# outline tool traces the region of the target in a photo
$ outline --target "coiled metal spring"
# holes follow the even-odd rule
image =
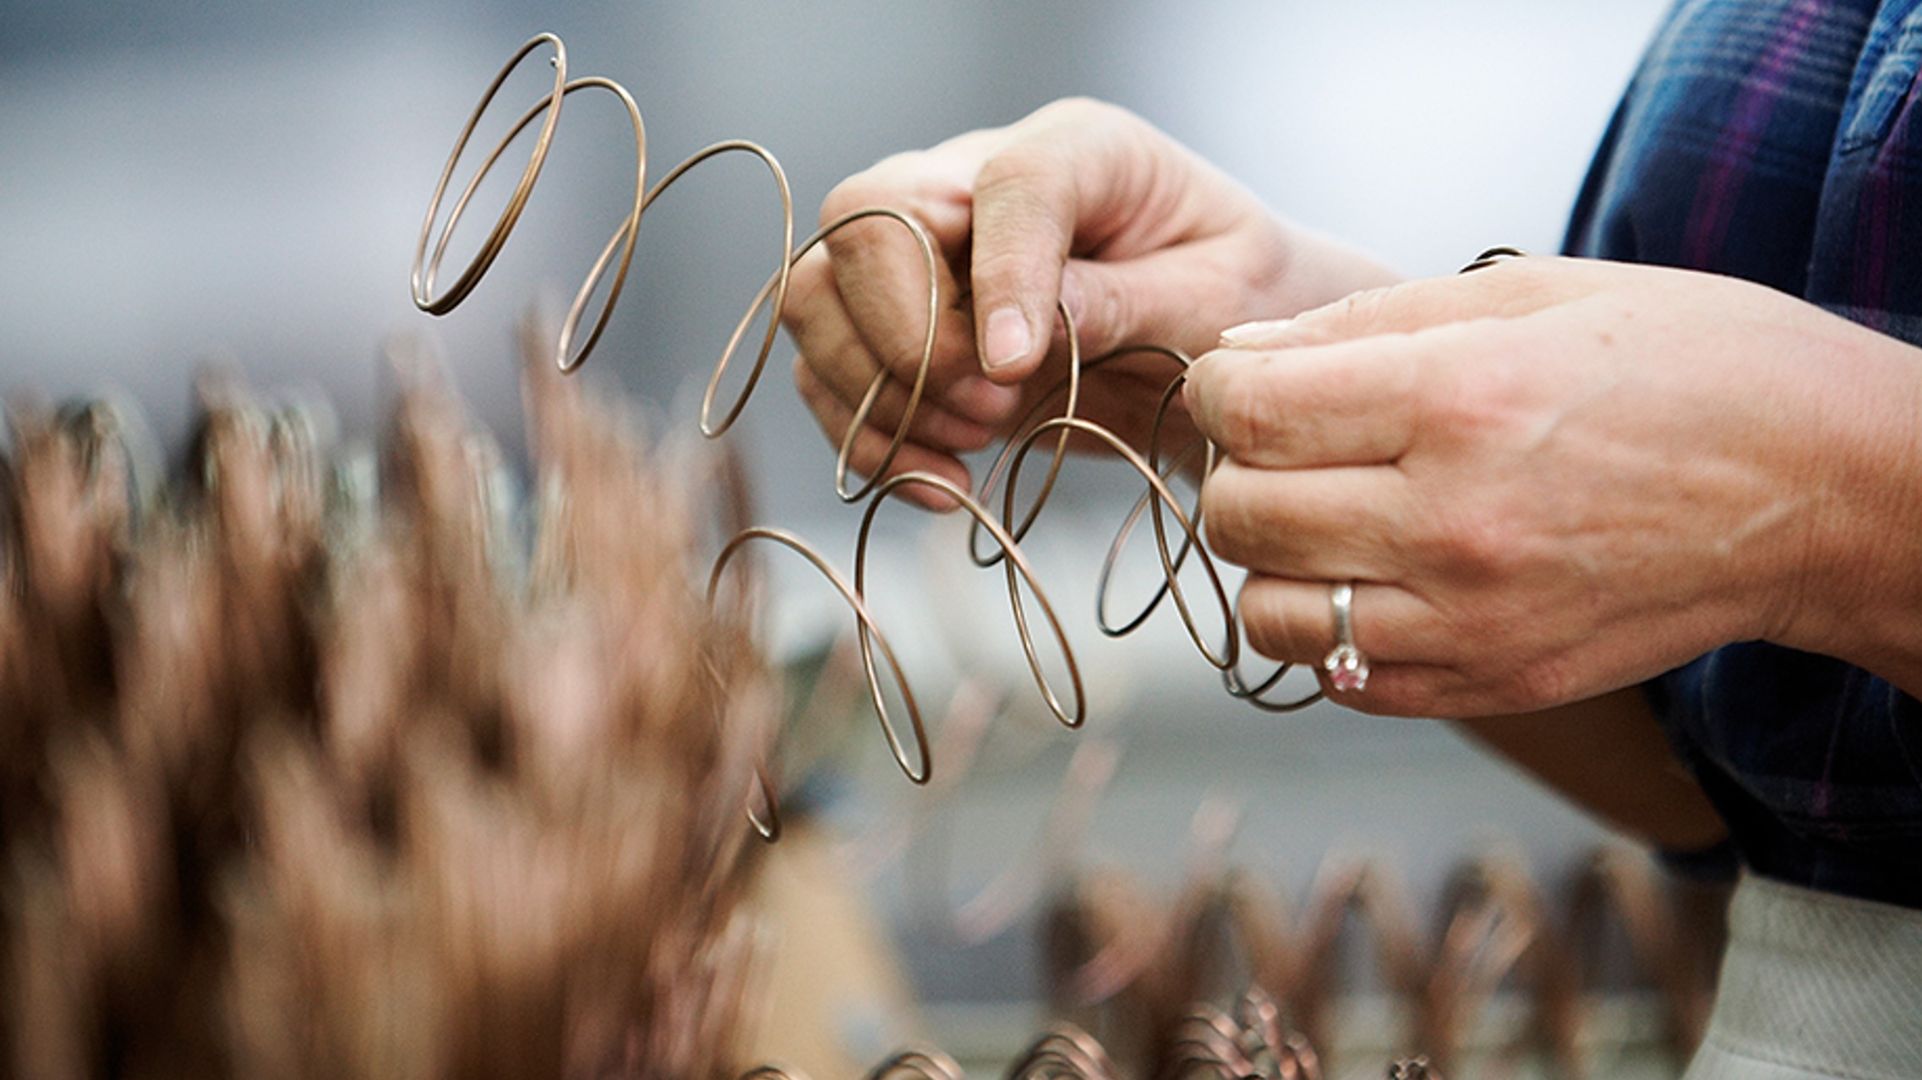
[[[781,237],[773,269],[736,324],[708,380],[700,409],[699,428],[709,438],[722,436],[740,418],[775,344],[792,268],[801,257],[839,231],[869,219],[904,229],[920,249],[927,279],[926,332],[902,417],[880,462],[864,480],[852,478],[852,445],[892,375],[880,371],[864,393],[838,449],[834,473],[835,494],[846,504],[865,504],[850,579],[806,540],[786,530],[758,524],[741,529],[722,547],[709,575],[708,595],[715,596],[731,561],[748,545],[773,544],[797,552],[834,586],[851,611],[870,697],[894,759],[911,781],[924,785],[932,774],[927,725],[895,650],[869,610],[869,549],[875,517],[889,498],[917,486],[949,497],[970,516],[969,555],[979,567],[1003,569],[1012,616],[1033,681],[1051,713],[1067,728],[1081,728],[1088,713],[1081,672],[1060,617],[1020,544],[1053,495],[1072,435],[1097,444],[1131,467],[1145,487],[1103,558],[1097,589],[1097,624],[1108,637],[1129,635],[1170,599],[1192,643],[1232,696],[1276,713],[1297,710],[1322,697],[1319,691],[1289,701],[1270,698],[1290,668],[1285,663],[1258,677],[1242,673],[1243,640],[1238,610],[1200,536],[1200,499],[1185,507],[1169,483],[1176,472],[1196,463],[1204,477],[1216,461],[1215,447],[1201,439],[1164,461],[1161,432],[1191,359],[1179,350],[1146,342],[1083,361],[1071,312],[1059,306],[1069,350],[1068,374],[1017,423],[974,493],[938,475],[917,471],[888,475],[924,395],[935,350],[939,304],[935,246],[919,222],[897,210],[879,206],[857,209],[825,224],[795,245],[792,194],[779,160],[757,143],[730,139],[701,149],[648,186],[645,125],[635,100],[621,84],[601,76],[569,78],[566,48],[557,36],[542,32],[518,48],[493,78],[461,130],[431,197],[414,252],[410,287],[415,306],[435,316],[451,312],[468,296],[500,254],[523,212],[545,164],[565,98],[580,90],[600,90],[619,98],[631,123],[635,147],[633,203],[591,266],[560,324],[553,357],[562,372],[578,371],[599,344],[630,272],[642,217],[662,193],[703,162],[731,153],[759,158],[772,177],[781,208]],[[1076,414],[1082,382],[1116,357],[1158,355],[1175,370],[1159,401],[1146,453],[1100,424]],[[438,288],[449,243],[480,186],[518,136],[538,122],[538,136],[515,187],[477,252],[445,288]],[[441,218],[458,168],[482,119],[514,70],[545,47],[555,74],[550,92],[520,115],[484,158]],[[1112,614],[1109,596],[1117,563],[1144,515],[1149,518],[1163,577],[1144,606],[1124,619]],[[1224,628],[1219,642],[1203,632],[1178,575],[1190,559],[1199,565]],[[1060,653],[1069,692],[1062,694],[1045,673],[1022,591],[1029,593]],[[1023,510],[1017,507],[1016,493],[1025,463],[1042,443],[1051,443],[1038,492]],[[740,390],[723,403],[722,381],[751,336],[759,338]],[[778,834],[779,817],[769,785],[762,783],[766,815],[749,815],[765,838]],[[899,693],[907,732],[890,712],[878,667],[884,663]],[[604,284],[606,296],[583,335],[588,306]],[[751,330],[765,310],[765,332]],[[998,487],[1001,513],[989,510]]]

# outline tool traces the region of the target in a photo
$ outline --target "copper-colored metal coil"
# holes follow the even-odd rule
[[[1600,848],[1588,859],[1571,887],[1564,930],[1566,962],[1544,1021],[1565,1075],[1576,1080],[1595,1073],[1583,1051],[1580,1033],[1589,1012],[1585,998],[1595,977],[1593,953],[1608,922],[1618,925],[1627,941],[1629,958],[1635,970],[1653,986],[1660,998],[1665,1043],[1671,1062],[1680,1068],[1701,1040],[1713,988],[1681,938],[1677,908],[1647,854],[1617,842]]]
[[[795,263],[831,235],[858,222],[877,220],[907,230],[920,250],[929,290],[921,355],[898,426],[873,474],[857,483],[850,477],[852,445],[891,377],[885,370],[869,385],[836,452],[834,490],[845,503],[867,501],[850,584],[833,572],[833,564],[796,535],[759,527],[746,528],[724,547],[710,585],[731,555],[751,540],[779,543],[801,554],[836,586],[853,613],[870,695],[896,763],[912,781],[924,784],[932,774],[925,729],[893,650],[866,607],[868,542],[877,508],[891,495],[913,485],[938,490],[973,517],[969,554],[980,567],[1004,567],[1011,611],[1029,668],[1048,709],[1067,727],[1080,727],[1087,717],[1080,668],[1053,606],[1019,545],[1053,494],[1072,435],[1080,435],[1113,453],[1139,475],[1145,488],[1101,564],[1096,622],[1110,637],[1130,634],[1170,598],[1191,640],[1233,696],[1273,711],[1292,711],[1319,699],[1319,691],[1294,700],[1268,699],[1290,667],[1286,663],[1257,679],[1240,673],[1243,640],[1236,606],[1201,539],[1199,502],[1185,508],[1168,484],[1174,473],[1199,461],[1203,476],[1215,464],[1215,448],[1201,440],[1163,464],[1162,431],[1190,359],[1179,351],[1146,342],[1082,362],[1072,314],[1059,307],[1070,354],[1067,377],[1015,429],[976,493],[928,473],[889,474],[923,397],[936,344],[938,250],[916,220],[888,207],[861,208],[832,220],[795,245],[792,195],[784,172],[774,155],[752,141],[728,140],[703,148],[648,187],[645,126],[637,104],[619,83],[596,76],[569,79],[566,49],[557,36],[543,33],[517,49],[490,82],[462,127],[434,189],[418,238],[410,277],[413,302],[424,312],[443,316],[462,303],[497,259],[518,222],[544,167],[565,99],[580,90],[601,90],[618,98],[627,113],[636,146],[633,204],[594,261],[561,322],[553,359],[563,372],[577,371],[599,343],[630,271],[641,220],[659,196],[699,164],[728,153],[758,157],[773,178],[781,208],[781,237],[775,265],[737,322],[707,382],[698,423],[703,434],[718,438],[737,421],[766,369]],[[1146,455],[1109,430],[1076,414],[1081,378],[1117,356],[1161,354],[1179,369],[1162,394]],[[470,261],[443,291],[435,292],[450,243],[476,192],[518,135],[539,122],[537,140],[506,205]],[[513,71],[544,47],[552,48],[553,88],[516,119],[454,198],[442,223],[440,212],[479,124]],[[1109,597],[1114,568],[1144,512],[1150,519],[1164,579],[1144,606],[1127,619],[1111,617]],[[1200,565],[1222,618],[1223,640],[1213,643],[1202,630],[1176,576],[1191,559]],[[1059,647],[1073,692],[1070,704],[1044,674],[1022,594],[1031,593]],[[1043,441],[1051,443],[1038,495],[1017,515],[1015,493],[1025,460]],[[766,324],[740,389],[723,405],[721,383],[764,310]],[[892,722],[873,660],[878,648],[908,703],[906,736]],[[770,785],[763,785],[764,814],[750,814],[764,838],[779,834],[779,814]],[[589,301],[606,280],[606,297],[584,337],[580,331]],[[986,509],[997,485],[1002,495],[999,517]],[[995,551],[980,551],[981,532],[993,536]],[[1042,409],[1059,398],[1061,413],[1042,418]],[[1169,518],[1181,537],[1171,544]]]
[[[1456,870],[1444,890],[1441,928],[1422,1005],[1418,1043],[1440,1067],[1453,1069],[1471,1026],[1482,1014],[1496,990],[1513,975],[1531,985],[1538,1006],[1553,996],[1553,981],[1563,966],[1559,941],[1546,922],[1539,893],[1524,867],[1514,857],[1499,853],[1474,858]]]

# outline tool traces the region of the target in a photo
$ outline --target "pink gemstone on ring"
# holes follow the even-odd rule
[[[1354,645],[1345,643],[1336,646],[1325,656],[1322,667],[1329,673],[1331,686],[1341,692],[1358,692],[1364,690],[1371,672],[1367,659]]]

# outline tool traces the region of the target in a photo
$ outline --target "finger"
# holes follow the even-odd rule
[[[912,442],[902,444],[885,474],[889,477],[912,471],[927,471],[949,480],[966,491],[972,486],[969,470],[956,456]],[[839,447],[853,417],[853,410],[817,383],[800,385],[800,392],[829,441]],[[864,478],[876,475],[891,442],[892,433],[865,424],[857,434],[849,455],[850,469]],[[945,493],[919,485],[912,485],[901,492],[901,497],[926,508],[943,512],[954,509],[957,504]]]
[[[1420,334],[1372,338],[1354,342],[1276,350],[1221,349],[1206,354],[1189,368],[1184,389],[1185,402],[1198,427],[1226,454],[1250,466],[1281,469],[1394,462],[1411,444],[1416,430],[1422,370],[1430,355],[1479,344],[1452,328]]]
[[[836,394],[849,401],[857,401],[881,367],[854,331],[825,253],[818,248],[804,255],[792,268],[782,320],[800,353],[808,358],[812,373]]]
[[[1413,280],[1382,288],[1363,290],[1288,319],[1247,323],[1221,332],[1223,347],[1268,349],[1320,345],[1385,334],[1405,334],[1472,319],[1519,317],[1588,293],[1606,268],[1585,260],[1532,257],[1505,260],[1472,273]]]
[[[1249,644],[1262,655],[1286,662],[1319,665],[1336,644],[1330,582],[1251,574],[1242,587],[1238,608]],[[1464,645],[1424,599],[1395,585],[1363,582],[1355,584],[1351,607],[1354,644],[1374,664],[1449,664],[1462,654]]]
[[[819,253],[834,282],[853,329],[877,361],[903,383],[913,383],[926,353],[930,298],[929,255],[915,235],[895,219],[876,216],[846,222],[828,236],[824,246],[809,252],[803,262]],[[903,166],[894,158],[840,184],[822,204],[823,227],[863,209],[878,206],[901,211],[916,221],[932,245],[935,325],[934,353],[928,358],[930,386],[940,388],[979,373],[971,321],[949,259],[967,248],[967,180],[946,181],[934,165]],[[925,154],[904,156],[919,160],[937,157],[943,148]],[[1001,414],[976,417],[990,423],[1006,419]]]
[[[1317,673],[1328,699],[1346,708],[1370,715],[1443,719],[1493,715],[1502,711],[1493,697],[1477,687],[1457,669],[1441,665],[1389,663],[1374,667],[1364,689],[1343,691],[1334,688],[1328,675],[1318,669]]]
[[[1258,572],[1306,580],[1397,580],[1408,566],[1404,541],[1412,498],[1406,477],[1398,469],[1374,466],[1282,471],[1250,468],[1230,459],[1219,464],[1202,485],[1202,517],[1210,550],[1226,560]]]
[[[1156,180],[1164,170],[1144,167],[1157,153],[1143,148],[1146,125],[1123,110],[1084,102],[1062,102],[1041,110],[1016,127],[1013,139],[984,162],[974,182],[970,273],[976,334],[983,370],[998,382],[1017,382],[1039,366],[1055,336],[1056,305],[1062,293],[1064,265],[1079,241],[1098,248],[1102,224],[1125,221],[1150,202]]]
[[[816,249],[798,263],[793,274],[784,322],[813,374],[850,407],[861,401],[881,365],[853,324],[825,259]],[[957,448],[973,448],[985,444],[979,433],[990,430],[983,424],[1001,422],[1017,405],[1020,391],[992,384],[970,368],[959,380],[940,387],[930,378],[920,409],[940,408],[972,427],[954,426],[955,436],[944,441]],[[906,380],[894,379],[883,391],[869,420],[890,428],[898,424],[910,393],[914,371],[910,368]]]
[[[909,441],[942,451],[965,452],[982,449],[996,438],[993,430],[958,416],[924,399],[916,407],[907,435]],[[909,396],[909,388],[891,380],[884,384],[866,420],[867,425],[892,435],[899,425]],[[814,371],[810,359],[804,354],[795,356],[793,369],[796,385],[805,401],[812,402],[817,394],[825,394],[837,399],[841,407],[850,411],[858,402],[848,402],[838,389],[827,385]]]
[[[1220,293],[1224,276],[1216,269],[1222,265],[1249,265],[1255,260],[1233,249],[1250,241],[1238,235],[1225,235],[1165,249],[1138,257],[1113,261],[1070,259],[1062,271],[1061,299],[1074,317],[1084,356],[1092,358],[1129,345],[1156,344],[1192,349],[1205,346],[1216,337],[1218,329],[1205,313],[1220,310],[1224,300]],[[1248,298],[1236,306],[1253,307],[1260,302],[1251,283]]]

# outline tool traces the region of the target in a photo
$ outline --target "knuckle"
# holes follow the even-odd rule
[[[1498,438],[1518,424],[1526,423],[1528,391],[1520,368],[1496,359],[1480,359],[1473,363],[1430,365],[1429,378],[1421,398],[1420,419],[1423,428],[1447,440],[1462,442]]]
[[[1390,305],[1392,298],[1400,297],[1403,293],[1401,285],[1387,285],[1360,290],[1346,296],[1327,309],[1332,321],[1339,323],[1364,323],[1373,321]]]
[[[1340,696],[1341,707],[1366,715],[1381,716],[1425,716],[1438,717],[1446,715],[1445,710],[1437,707],[1438,695],[1428,679],[1383,670],[1372,676],[1365,692]]]
[[[823,200],[818,223],[824,226],[845,215],[860,209],[887,203],[893,195],[892,186],[884,178],[889,162],[879,165],[845,179],[834,187]]]
[[[1291,329],[1299,338],[1299,344],[1321,344],[1339,340],[1352,334],[1356,328],[1372,324],[1386,306],[1394,285],[1356,291],[1329,303],[1296,316]]]
[[[1123,289],[1105,286],[1089,279],[1087,274],[1073,272],[1075,268],[1072,263],[1063,275],[1061,299],[1074,318],[1084,361],[1124,346],[1136,322],[1136,310],[1140,301]]]
[[[1015,247],[999,247],[985,250],[977,249],[973,256],[972,277],[978,289],[988,293],[998,289],[1018,294],[1024,294],[1030,291],[1025,285],[1033,260],[1033,252]],[[1002,298],[997,296],[991,299],[998,301]]]
[[[1572,669],[1564,659],[1557,657],[1538,657],[1512,671],[1505,681],[1508,710],[1518,712],[1532,711],[1558,705],[1570,699],[1574,682]]]
[[[1218,415],[1221,441],[1231,453],[1275,448],[1278,438],[1277,411],[1269,407],[1265,395],[1258,390],[1259,380],[1235,379],[1229,385],[1217,387]]]
[[[1249,646],[1258,654],[1273,660],[1285,661],[1290,658],[1290,640],[1292,636],[1279,618],[1267,614],[1246,618],[1244,629]]]
[[[831,294],[826,287],[829,283],[829,271],[824,259],[815,259],[811,254],[794,267],[789,276],[788,286],[781,313],[782,322],[798,334],[831,303]]]
[[[1479,507],[1465,507],[1446,512],[1441,516],[1433,543],[1433,549],[1444,566],[1473,580],[1483,580],[1501,576],[1516,563],[1519,538],[1518,530],[1507,515]]]
[[[1006,212],[1038,213],[1045,204],[1039,193],[1050,186],[1060,183],[1058,162],[1055,153],[1047,144],[1038,141],[1019,143],[1005,148],[983,163],[974,181],[974,196],[977,202],[994,201]]]
[[[1506,628],[1504,619],[1489,604],[1475,603],[1445,616],[1448,638],[1462,650],[1455,655],[1466,662],[1473,662],[1475,657],[1488,654],[1491,647],[1502,641]]]
[[[1201,511],[1204,536],[1209,549],[1221,558],[1238,565],[1248,566],[1252,560],[1257,532],[1251,502],[1234,481],[1235,473],[1229,466],[1224,466],[1202,486]]]
[[[818,375],[813,371],[811,362],[805,354],[797,354],[793,364],[793,375],[797,391],[806,406],[818,417],[825,418],[828,391]]]
[[[1030,119],[1039,122],[1081,124],[1092,123],[1111,123],[1134,114],[1109,102],[1083,95],[1071,95],[1051,101],[1037,109],[1030,115]]]
[[[1295,661],[1307,658],[1301,647],[1304,635],[1292,624],[1285,611],[1276,604],[1265,601],[1270,594],[1257,586],[1245,586],[1243,595],[1244,631],[1251,648],[1263,656],[1280,661]]]

